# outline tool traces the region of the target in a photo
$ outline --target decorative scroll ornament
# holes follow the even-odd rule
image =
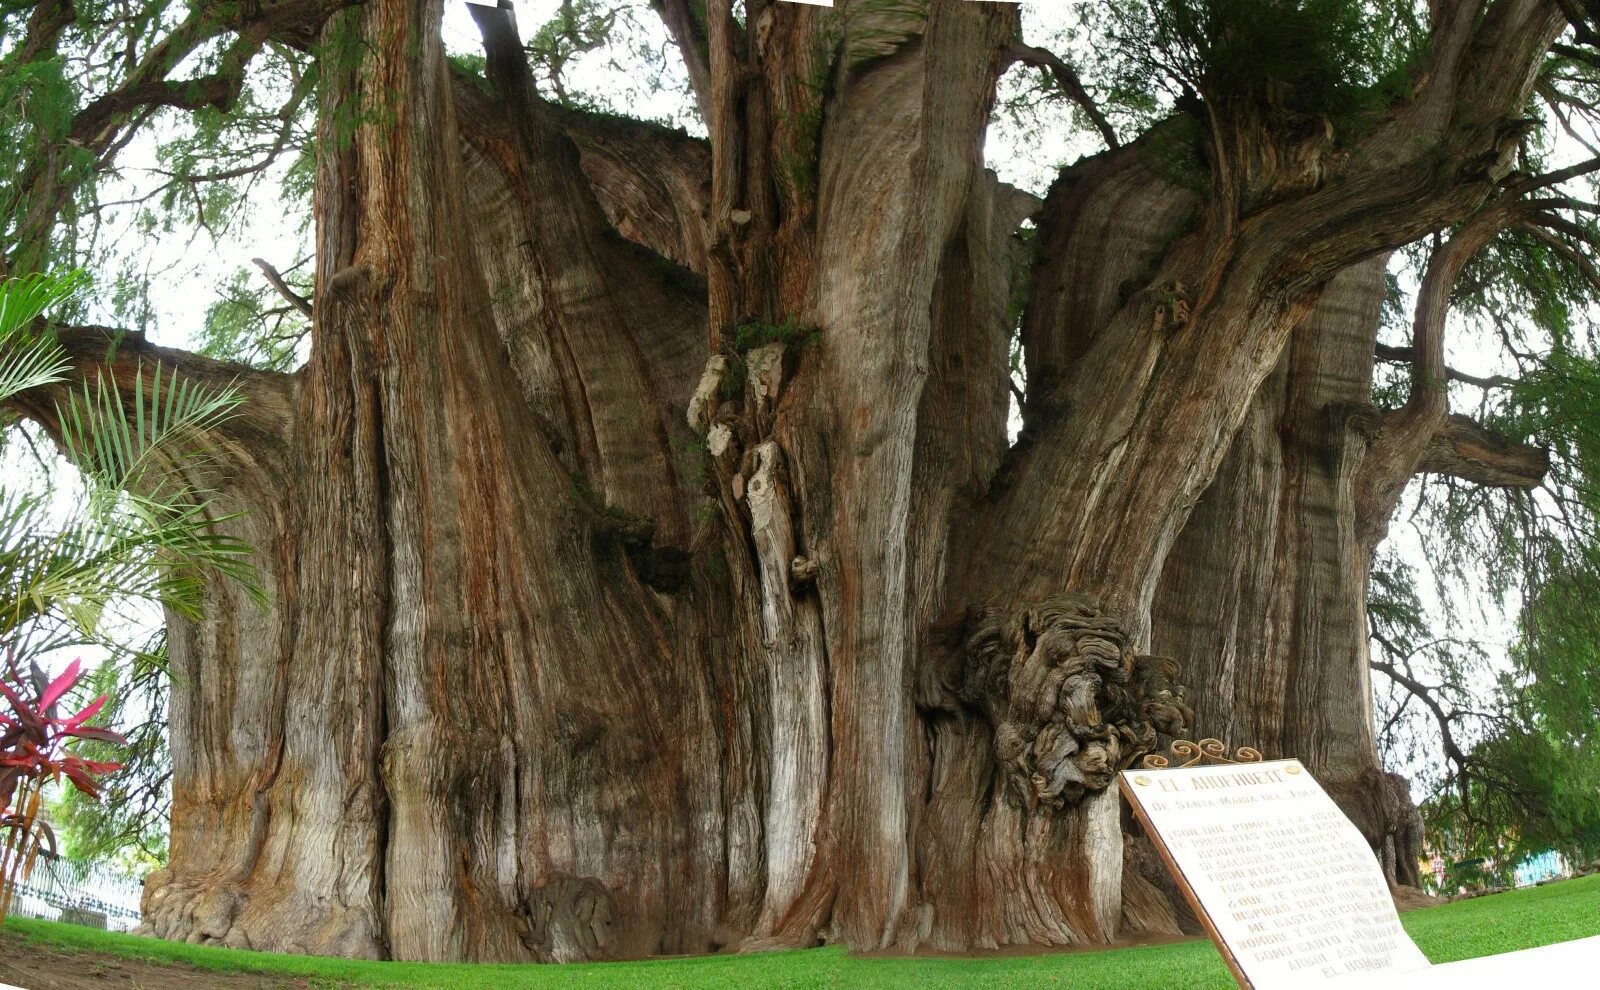
[[[1234,765],[1260,762],[1263,758],[1262,752],[1249,746],[1240,747],[1230,756],[1226,746],[1220,739],[1206,738],[1197,742],[1181,739],[1173,741],[1170,746],[1171,759],[1163,755],[1154,753],[1143,756],[1143,768],[1157,770],[1173,768],[1185,768],[1209,763],[1213,764]]]

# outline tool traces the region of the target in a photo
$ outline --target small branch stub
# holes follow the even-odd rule
[[[731,449],[734,439],[733,430],[725,423],[717,423],[712,426],[707,435],[707,444],[708,450],[712,457],[719,458],[723,456]]]
[[[808,584],[815,580],[819,569],[818,563],[813,559],[804,555],[794,556],[790,566],[790,574],[791,580],[796,586]]]
[[[259,268],[271,286],[292,306],[309,319],[313,314],[313,306],[311,301],[293,290],[278,270],[262,258],[253,258],[251,262]]]

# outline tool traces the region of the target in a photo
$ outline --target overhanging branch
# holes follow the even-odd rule
[[[1028,45],[1018,40],[1011,45],[1010,54],[1014,61],[1045,70],[1070,99],[1082,110],[1102,136],[1109,148],[1120,148],[1120,142],[1112,125],[1090,95],[1075,70],[1057,55],[1047,49]]]
[[[76,11],[70,0],[46,0],[37,5],[28,19],[21,44],[16,51],[14,64],[23,65],[33,62],[45,53],[53,50],[62,31],[76,19]]]
[[[60,439],[58,404],[83,383],[104,382],[130,404],[138,398],[137,386],[151,387],[155,367],[186,382],[215,392],[234,387],[244,399],[236,413],[221,422],[208,441],[225,460],[235,463],[249,462],[273,467],[268,476],[284,478],[287,466],[281,459],[286,456],[295,376],[212,359],[184,350],[150,344],[143,333],[127,332],[100,326],[63,326],[56,328],[57,341],[69,360],[71,370],[64,381],[25,392],[11,399],[12,411],[41,425],[53,438]]]
[[[293,290],[274,266],[260,258],[252,258],[252,263],[259,268],[271,286],[292,306],[309,319],[313,316],[312,302]]]
[[[1441,465],[1467,470],[1477,466],[1470,457],[1454,457],[1449,442],[1436,454],[1440,434],[1450,423],[1444,354],[1444,331],[1456,280],[1465,266],[1502,230],[1526,214],[1527,204],[1512,197],[1491,204],[1473,215],[1445,241],[1436,237],[1418,294],[1413,324],[1412,382],[1405,405],[1384,414],[1359,471],[1356,483],[1357,536],[1369,555],[1384,536],[1407,483],[1430,457],[1438,457]]]
[[[696,15],[689,0],[651,0],[651,4],[661,18],[681,54],[702,119],[709,119],[712,89],[712,75],[710,65],[709,44],[704,19]]]
[[[1370,668],[1386,675],[1429,709],[1440,729],[1446,758],[1459,769],[1464,768],[1466,761],[1466,755],[1455,740],[1453,731],[1455,716],[1446,710],[1435,696],[1433,691],[1413,676],[1399,668],[1396,664],[1372,659],[1369,663]],[[1394,645],[1379,635],[1373,634],[1384,648],[1392,653],[1398,652]]]
[[[1551,466],[1549,448],[1513,443],[1467,416],[1456,414],[1448,417],[1434,434],[1419,465],[1421,471],[1452,476],[1476,484],[1499,488],[1534,489],[1542,483]]]
[[[63,140],[47,140],[17,176],[11,201],[0,205],[17,215],[11,249],[0,261],[0,272],[27,273],[40,265],[61,210],[77,194],[78,184],[68,179],[70,163],[81,150],[93,155],[95,171],[110,169],[117,154],[159,109],[229,109],[239,97],[248,65],[271,40],[305,49],[329,17],[357,0],[281,0],[275,3],[215,4],[194,5],[190,13],[141,52],[131,49],[124,56],[129,67],[124,78],[88,101],[68,122]],[[55,55],[63,29],[77,17],[70,1],[40,5],[29,19],[26,35],[15,53],[0,63],[6,70]],[[211,41],[231,37],[212,71],[186,78],[170,78],[173,68],[187,63]],[[24,106],[24,117],[37,111]]]

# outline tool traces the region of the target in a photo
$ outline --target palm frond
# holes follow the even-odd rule
[[[70,459],[102,490],[135,493],[145,500],[163,504],[193,487],[181,480],[182,468],[204,461],[209,451],[206,436],[233,415],[243,399],[235,385],[214,389],[181,378],[158,363],[147,379],[143,366],[136,370],[132,401],[125,405],[119,391],[103,371],[92,386],[86,381],[57,406],[63,442]]]
[[[35,322],[46,310],[68,300],[87,282],[82,272],[71,272],[63,275],[36,274],[0,281],[0,402],[29,389],[59,381],[68,368],[66,357],[52,335],[35,327]]]
[[[60,381],[69,367],[65,354],[51,337],[46,335],[29,337],[18,334],[18,339],[0,345],[0,403],[28,390]]]
[[[32,322],[50,308],[68,300],[79,292],[88,282],[86,275],[80,271],[71,271],[66,273],[25,275],[0,281],[0,345],[8,344],[13,336],[31,332]]]
[[[249,545],[220,531],[233,517],[214,512],[202,469],[215,449],[214,432],[243,401],[237,387],[209,388],[157,364],[135,370],[131,390],[104,371],[67,391],[55,408],[65,454],[83,471],[84,489],[72,514],[63,515],[59,498],[9,491],[0,483],[0,642],[28,645],[29,652],[104,640],[107,617],[140,602],[158,604],[186,617],[198,617],[211,576],[238,582],[256,601],[264,600]],[[0,282],[0,399],[58,379],[68,370],[64,355],[48,334],[37,332],[36,317],[76,292],[83,280],[77,273],[57,277],[37,276]]]

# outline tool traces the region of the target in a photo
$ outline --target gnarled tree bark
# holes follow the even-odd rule
[[[1562,19],[1540,0],[1439,5],[1433,52],[1415,91],[1349,145],[1221,94],[1184,121],[1066,169],[1044,205],[997,182],[981,158],[998,76],[1017,54],[1013,9],[960,0],[812,5],[711,0],[703,27],[689,5],[662,0],[709,124],[710,142],[558,112],[535,95],[509,7],[474,7],[489,59],[484,89],[450,76],[439,39],[439,1],[369,0],[329,20],[323,35],[359,59],[325,61],[318,102],[317,271],[310,364],[272,386],[270,444],[229,489],[275,595],[267,613],[252,613],[220,586],[203,622],[174,621],[174,827],[170,866],[147,884],[147,928],[165,937],[274,949],[414,959],[568,960],[841,941],[863,948],[1084,943],[1177,926],[1171,910],[1128,860],[1112,774],[1171,735],[1225,717],[1322,767],[1366,748],[1360,548],[1347,531],[1349,421],[1329,425],[1326,406],[1365,387],[1374,342],[1362,323],[1377,257],[1476,212],[1504,177],[1533,69]],[[1293,595],[1261,649],[1297,652],[1300,673],[1242,680],[1255,656],[1234,646],[1207,668],[1202,620],[1275,587]],[[1259,499],[1261,561],[1308,568],[1293,579],[1231,571],[1211,602],[1174,595],[1215,573],[1211,523],[1184,525],[1209,485],[1200,519],[1228,520]],[[1007,448],[1008,355],[1021,221],[1040,218],[1023,337],[1031,376],[1023,441]],[[1195,185],[1176,184],[1161,159],[1174,132],[1199,133]],[[1346,623],[1336,647],[1304,640],[1321,621]],[[1428,442],[1419,456],[1438,464],[1472,445]]]

